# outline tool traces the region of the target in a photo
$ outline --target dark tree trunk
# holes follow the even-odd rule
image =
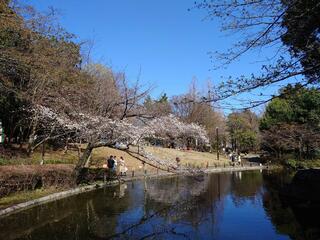
[[[85,167],[94,147],[95,146],[91,143],[88,143],[88,144],[85,150],[80,158],[76,167],[76,170],[78,170],[84,167]]]
[[[93,149],[95,148],[102,147],[113,147],[115,144],[115,142],[89,142],[81,157],[80,158],[76,167],[77,170],[85,167],[85,166],[88,162]]]

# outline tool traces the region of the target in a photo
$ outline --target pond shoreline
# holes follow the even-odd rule
[[[21,203],[5,208],[0,211],[0,218],[31,208],[37,206],[50,202],[58,200],[75,195],[95,190],[101,188],[110,186],[114,186],[119,184],[118,179],[113,181],[106,182],[97,182],[93,184],[78,187],[64,191],[56,193],[50,194],[46,196]],[[273,168],[272,167],[260,166],[236,166],[234,167],[229,167],[209,168],[204,170],[204,173],[208,174],[211,173],[232,172],[241,171],[260,170]],[[174,173],[161,173],[163,174],[158,174],[142,176],[132,177],[126,177],[121,180],[124,182],[128,182],[141,179],[148,178],[158,178],[178,176],[180,174]]]

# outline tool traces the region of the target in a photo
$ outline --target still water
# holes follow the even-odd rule
[[[319,212],[294,209],[279,199],[279,193],[281,186],[290,180],[290,176],[275,172],[248,171],[242,172],[211,174],[202,178],[188,177],[174,177],[158,179],[150,179],[131,182],[118,186],[102,189],[46,204],[0,219],[0,239],[35,239],[39,240],[90,239],[229,239],[319,239],[319,221],[314,220],[319,216]]]

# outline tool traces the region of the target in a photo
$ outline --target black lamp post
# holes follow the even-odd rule
[[[217,149],[217,160],[219,160],[219,129],[220,128],[216,127],[216,139],[217,145],[216,143],[217,147],[216,146]]]

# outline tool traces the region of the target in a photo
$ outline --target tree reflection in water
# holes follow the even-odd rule
[[[90,236],[102,237],[107,236],[116,231],[117,225],[117,218],[120,212],[126,212],[132,200],[130,195],[126,194],[119,200],[120,187],[116,186],[74,196],[64,199],[29,209],[25,211],[14,214],[0,220],[0,239],[7,239],[5,240],[17,239],[90,239]]]
[[[285,176],[279,173],[262,173],[258,172],[226,173],[204,175],[202,179],[184,176],[159,179],[148,179],[141,181],[136,181],[79,195],[37,207],[0,219],[0,239],[29,239],[36,240],[45,239],[49,240],[58,239],[189,239],[257,239],[258,234],[262,239],[288,239],[288,235],[293,239],[317,239],[319,231],[319,221],[315,221],[319,211],[312,213],[306,211],[302,213],[297,209],[287,206],[279,197],[280,186],[285,183]]]
[[[319,219],[320,213],[320,207],[311,207],[297,206],[293,206],[285,199],[281,199],[280,196],[283,187],[291,181],[292,175],[282,172],[281,173],[275,172],[268,172],[263,175],[264,188],[266,189],[263,199],[263,203],[265,210],[267,214],[278,231],[283,234],[289,235],[292,239],[303,240],[316,240],[320,239],[320,223]]]
[[[241,205],[249,199],[250,201],[251,199],[252,204],[256,205],[261,201],[262,191],[262,174],[258,171],[251,171],[244,174],[241,172],[236,172],[232,175],[231,180],[231,196],[233,201],[236,206],[241,207]]]
[[[146,237],[175,238],[195,238],[194,234],[185,230],[186,229],[196,229],[207,221],[211,227],[212,237],[217,229],[214,228],[217,225],[219,214],[223,209],[223,204],[220,200],[228,193],[228,189],[230,185],[230,174],[220,174],[218,175],[205,175],[201,181],[196,180],[192,177],[183,176],[178,178],[154,179],[144,181],[144,202],[143,215],[136,223],[129,226],[119,233],[109,236],[112,238],[129,238],[138,239]],[[182,233],[180,229],[184,229]]]

